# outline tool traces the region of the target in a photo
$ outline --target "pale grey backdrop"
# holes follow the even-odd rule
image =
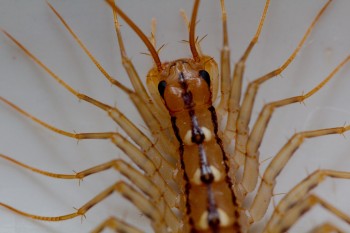
[[[47,6],[43,0],[20,1],[0,0],[0,27],[11,33],[64,80],[78,90],[111,105],[117,104],[140,128],[144,126],[127,97],[108,83],[81,50]],[[81,132],[100,132],[120,129],[101,111],[79,101],[49,77],[4,36],[0,34],[0,95],[12,101],[35,116],[63,130]],[[107,141],[82,141],[77,145],[76,141],[51,132],[31,122],[4,105],[0,103],[0,152],[33,166],[53,172],[64,173],[78,171],[124,155]],[[298,57],[283,74],[283,78],[279,77],[263,86],[259,92],[253,118],[255,119],[263,103],[307,92],[329,74],[340,61],[350,54],[350,35],[348,29],[350,2],[346,0],[338,0],[333,2],[316,27]],[[112,171],[86,178],[79,187],[77,181],[55,180],[25,171],[0,160],[0,201],[34,214],[53,216],[66,214],[75,210],[71,207],[79,207],[95,195],[120,178],[117,172]],[[319,93],[305,101],[305,105],[297,104],[276,111],[262,145],[261,160],[273,156],[294,132],[319,128],[341,126],[350,121],[349,95],[350,79],[350,63]],[[260,41],[248,60],[244,84],[278,67],[291,53],[316,14],[326,1],[315,0],[305,1],[272,0]],[[94,0],[56,1],[51,2],[111,74],[129,86],[128,79],[121,66],[113,25],[111,11],[103,1]],[[187,32],[178,11],[182,7],[190,15],[193,1],[127,1],[121,0],[117,3],[145,32],[149,32],[152,16],[158,19],[158,45],[167,44],[160,54],[163,61],[189,56],[189,48],[179,41],[188,39]],[[150,232],[146,219],[126,201],[114,195],[86,213],[88,218],[81,223],[80,218],[62,222],[52,223],[37,222],[20,217],[0,207],[0,233],[57,232],[87,232],[108,216],[115,214]],[[306,141],[278,179],[276,193],[285,193],[295,184],[317,168],[337,169],[350,171],[350,141],[338,135]],[[227,2],[228,18],[233,62],[238,60],[255,32],[265,1],[239,0]],[[219,1],[203,1],[199,13],[198,36],[208,35],[203,42],[203,51],[218,59],[221,42],[221,27]],[[350,182],[329,180],[315,191],[350,215],[350,202],[348,198]],[[122,28],[128,53],[143,78],[152,64],[150,58],[139,53],[148,51],[124,22]],[[325,220],[335,221],[346,231],[350,231],[349,227],[318,207],[290,232],[304,232],[312,226]],[[275,196],[278,201],[283,196]],[[266,167],[267,161],[261,167]]]

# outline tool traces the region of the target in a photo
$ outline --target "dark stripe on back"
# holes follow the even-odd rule
[[[186,214],[187,214],[189,218],[189,222],[191,233],[195,233],[197,232],[195,229],[194,225],[194,221],[192,217],[191,216],[191,207],[189,201],[189,194],[191,187],[190,181],[185,169],[184,158],[183,159],[184,151],[184,145],[182,140],[179,134],[179,130],[176,124],[176,117],[171,117],[171,121],[173,130],[176,137],[180,145],[179,147],[180,161],[181,167],[183,171],[183,177],[185,181],[185,188],[186,208]]]
[[[228,165],[229,161],[227,156],[224,150],[222,141],[220,137],[218,135],[218,122],[215,108],[212,106],[207,109],[211,112],[212,123],[213,122],[215,138],[218,145],[219,145],[222,152],[226,174],[225,175],[225,180],[231,192],[231,195],[232,201],[235,207],[234,213],[235,219],[236,220],[233,226],[234,227],[236,231],[234,232],[240,233],[241,231],[241,227],[238,221],[238,220],[240,216],[238,209],[238,205],[236,197],[232,189],[233,185],[233,183],[230,177],[228,176],[229,172],[229,167]]]
[[[197,144],[198,148],[199,158],[200,162],[199,166],[201,175],[200,176],[200,180],[206,185],[207,189],[207,203],[208,219],[207,219],[209,227],[210,227],[213,233],[220,233],[220,220],[214,195],[211,184],[212,184],[214,180],[214,176],[210,167],[207,157],[206,152],[203,147],[203,143],[205,138],[203,131],[199,125],[197,117],[193,108],[195,105],[193,102],[193,97],[191,91],[188,91],[188,84],[187,84],[183,73],[181,72],[178,78],[180,84],[184,90],[182,97],[185,105],[188,110],[189,116],[191,120],[191,131],[192,135],[191,140],[193,143]]]

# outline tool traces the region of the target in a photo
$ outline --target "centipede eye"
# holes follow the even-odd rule
[[[164,99],[164,92],[167,84],[166,81],[163,80],[159,82],[158,86],[158,90],[162,98]]]
[[[199,72],[199,76],[205,80],[205,81],[208,85],[209,86],[210,86],[210,82],[211,82],[209,73],[205,70],[200,70]]]

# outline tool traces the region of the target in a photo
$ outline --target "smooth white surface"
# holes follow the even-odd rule
[[[143,129],[144,124],[136,114],[127,97],[108,83],[85,55],[42,0],[23,1],[1,0],[0,5],[0,27],[7,30],[37,56],[60,77],[77,90],[111,105],[115,104]],[[90,105],[80,102],[54,81],[11,42],[4,35],[0,35],[0,94],[40,119],[63,130],[81,132],[98,132],[119,130],[106,114]],[[64,173],[82,170],[124,155],[107,141],[82,141],[77,144],[75,140],[53,133],[24,118],[4,104],[0,104],[0,152],[27,164],[53,172]],[[350,2],[346,0],[335,0],[331,5],[318,24],[295,61],[288,68],[282,76],[263,85],[258,95],[253,117],[255,119],[263,103],[307,92],[329,74],[338,63],[350,54],[350,35],[348,29]],[[74,211],[73,207],[79,207],[122,176],[113,171],[88,177],[78,186],[78,181],[55,180],[25,171],[4,161],[0,161],[0,201],[34,214],[52,216],[67,214]],[[274,155],[294,132],[329,127],[341,126],[350,121],[349,95],[350,63],[321,91],[302,104],[296,104],[277,110],[271,121],[261,148],[261,161]],[[326,1],[311,0],[303,1],[272,0],[260,41],[248,60],[244,84],[278,67],[291,53],[316,14]],[[113,28],[112,13],[103,1],[50,1],[101,63],[113,76],[130,86],[128,79],[120,64],[119,53]],[[167,44],[161,53],[162,61],[171,60],[191,55],[188,48],[181,40],[187,40],[187,32],[178,11],[182,7],[190,16],[192,1],[121,1],[117,3],[145,32],[149,32],[152,16],[158,20],[158,45]],[[308,174],[318,168],[336,169],[350,171],[350,140],[337,135],[307,140],[297,152],[278,179],[275,193],[285,193]],[[0,233],[25,232],[87,232],[107,217],[115,214],[149,232],[146,218],[124,200],[113,195],[87,213],[87,219],[81,224],[79,218],[63,222],[49,223],[33,221],[20,217],[0,207]],[[233,62],[238,60],[255,32],[265,1],[240,0],[227,3],[228,19]],[[203,1],[199,13],[198,36],[208,35],[202,44],[204,52],[218,59],[222,41],[219,1]],[[350,202],[348,198],[350,181],[329,180],[314,191],[319,195],[350,215]],[[141,77],[145,76],[152,64],[150,58],[139,53],[148,51],[126,24],[122,28],[128,54],[135,63]],[[345,231],[350,232],[350,227],[318,207],[293,228],[290,232],[304,232],[324,220],[338,223]],[[278,200],[284,195],[279,195],[274,199]],[[344,135],[349,139],[349,132]],[[268,161],[261,166],[266,167]]]

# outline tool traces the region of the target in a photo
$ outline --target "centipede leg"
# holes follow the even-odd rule
[[[255,45],[258,41],[262,28],[263,27],[268,9],[269,8],[270,0],[266,0],[265,6],[260,20],[259,25],[255,34],[240,60],[236,64],[235,63],[232,84],[230,78],[231,73],[230,68],[230,51],[228,43],[227,27],[226,18],[226,11],[224,5],[224,0],[221,0],[222,9],[223,35],[223,48],[221,51],[221,99],[218,111],[225,116],[228,111],[227,123],[224,134],[226,143],[229,144],[236,135],[236,123],[239,111],[240,111],[240,103],[242,88],[242,81],[244,73],[245,65],[247,59],[251,51]]]
[[[154,108],[154,103],[153,103],[144,86],[140,79],[140,78],[132,62],[127,55],[124,45],[123,39],[121,34],[120,27],[115,9],[113,9],[114,16],[115,22],[115,27],[117,35],[120,50],[120,54],[122,59],[122,63],[136,92],[140,95],[141,99],[143,99],[148,107],[154,109],[155,111],[154,113],[156,118],[159,120],[168,117],[164,112],[158,110],[158,109]],[[168,126],[164,124],[163,127],[164,127]],[[163,124],[162,122],[159,123]]]
[[[180,13],[188,30],[189,33],[190,31],[190,22],[185,11],[184,10],[180,10]],[[200,57],[204,55],[203,54],[200,44],[200,42],[202,40],[198,40],[198,38],[196,38],[196,48]]]
[[[285,196],[279,203],[276,207],[269,221],[266,226],[265,230],[275,229],[275,227],[282,224],[282,222],[290,222],[286,225],[290,226],[298,219],[296,218],[291,219],[287,217],[288,211],[295,212],[295,211],[299,212],[306,203],[303,203],[309,193],[321,183],[328,177],[338,179],[350,179],[350,172],[345,172],[330,170],[317,170],[311,174],[302,181],[297,185],[289,192]],[[339,214],[338,215],[339,211],[334,211],[333,212],[334,208],[330,208],[331,211],[340,217],[349,222],[349,217],[343,214]],[[320,202],[316,201],[317,202],[312,201],[312,205],[307,204],[309,210],[313,205],[317,203],[322,205],[323,201]],[[329,204],[326,204],[324,207],[328,209]]]
[[[169,116],[163,108],[155,108],[155,104],[150,97],[147,92],[143,84],[140,79],[138,74],[132,62],[127,55],[124,45],[119,23],[118,21],[117,12],[113,9],[115,28],[118,40],[122,62],[123,66],[126,71],[131,82],[136,92],[140,97],[138,105],[135,103],[145,123],[147,124],[153,135],[159,142],[160,147],[165,151],[173,151],[169,153],[173,158],[177,158],[177,156],[174,152],[176,151],[176,147],[174,143],[169,139],[169,132],[170,126],[168,122],[160,119],[169,119]],[[154,26],[152,30],[156,30]],[[153,34],[154,39],[156,34]],[[152,111],[149,110],[152,109]]]
[[[325,201],[317,196],[312,194],[311,194],[305,198],[302,199],[298,202],[292,207],[286,210],[283,220],[282,220],[277,224],[270,224],[267,226],[268,228],[265,232],[281,232],[281,233],[285,232],[291,227],[301,218],[303,214],[307,212],[311,209],[316,205],[318,204],[341,219],[348,223],[350,222],[350,217]]]
[[[331,223],[327,222],[322,224],[318,226],[317,226],[308,233],[345,233],[345,232],[336,226]]]
[[[175,194],[164,182],[160,183],[156,183],[152,181],[152,176],[150,181],[146,176],[127,163],[123,160],[119,159],[117,160],[113,160],[73,174],[62,174],[54,173],[42,170],[22,163],[14,159],[0,153],[0,158],[1,158],[21,167],[36,173],[50,177],[60,179],[74,179],[83,180],[85,177],[111,169],[113,169],[119,172],[134,184],[138,188],[144,193],[150,197],[155,203],[165,200],[166,204],[171,208],[175,206],[175,202],[176,198]],[[143,161],[144,166],[139,168],[147,171],[147,163]],[[164,189],[160,189],[159,187],[164,187]]]
[[[228,103],[230,91],[231,81],[231,72],[230,55],[230,51],[228,35],[227,22],[227,14],[225,5],[224,0],[220,0],[221,6],[222,17],[223,39],[223,45],[221,50],[220,63],[221,64],[220,77],[221,77],[220,82],[221,93],[220,102],[217,108],[217,113],[219,117],[220,115],[219,121],[221,122],[223,116],[227,113],[228,109]]]
[[[46,66],[37,58],[26,49],[23,45],[18,42],[15,38],[5,31],[2,32],[7,36],[16,44],[31,58],[41,67],[53,78],[60,84],[79,99],[87,102],[94,105],[108,113],[108,114],[117,124],[121,126],[126,133],[142,148],[149,148],[148,152],[148,156],[152,159],[160,156],[164,160],[163,156],[158,150],[153,142],[143,133],[123,114],[116,108],[114,108],[103,103],[86,95],[80,93],[71,87],[61,79]]]
[[[119,181],[96,196],[80,208],[75,212],[80,215],[84,215],[88,210],[100,202],[113,193],[116,192],[120,193],[120,194],[132,203],[147,217],[152,220],[152,226],[156,232],[166,232],[167,227],[169,227],[176,230],[178,224],[172,213],[167,213],[163,214],[154,204],[143,195],[137,191],[132,187],[128,184],[122,181]]]
[[[295,134],[290,139],[281,149],[269,164],[264,173],[257,193],[249,210],[252,222],[255,222],[261,219],[267,210],[268,207],[273,194],[273,190],[275,186],[277,177],[286,165],[289,160],[293,155],[298,148],[302,145],[303,141],[307,138],[311,138],[318,137],[326,135],[335,134],[342,134],[347,131],[350,130],[350,126],[343,127],[329,128],[324,129],[309,131],[300,132]]]
[[[28,117],[34,121],[50,130],[65,136],[78,139],[78,140],[89,139],[109,139],[129,157],[138,167],[144,171],[146,176],[155,184],[159,187],[163,187],[165,199],[169,202],[172,198],[176,198],[177,192],[164,180],[170,180],[173,176],[173,167],[165,161],[159,157],[152,160],[147,156],[147,149],[143,152],[138,148],[121,135],[117,133],[112,132],[94,133],[72,133],[58,129],[38,119],[26,112],[7,100],[0,97],[0,101],[2,101],[12,107],[19,112],[24,115]],[[169,203],[170,206],[174,206],[173,202]]]
[[[148,127],[151,131],[153,136],[157,139],[159,144],[160,144],[164,150],[165,145],[166,148],[173,147],[171,152],[176,152],[174,145],[168,141],[169,137],[165,136],[167,129],[162,126],[159,120],[150,109],[153,109],[148,102],[141,98],[137,88],[135,92],[128,88],[112,77],[102,66],[90,52],[79,38],[70,27],[67,23],[55,9],[52,5],[48,3],[50,8],[62,23],[75,40],[93,62],[96,66],[101,72],[112,84],[116,86],[127,94],[135,105],[143,118]],[[115,21],[115,25],[117,32],[118,38],[120,37],[119,41],[121,48],[125,52],[121,53],[126,55],[121,35],[118,21],[114,12]],[[168,153],[174,157],[176,157],[175,153]],[[136,80],[139,80],[138,75]],[[143,85],[142,83],[138,85]]]
[[[157,206],[156,206],[142,194],[137,191],[132,187],[128,184],[122,181],[120,181],[109,187],[100,193],[81,207],[77,209],[77,211],[73,213],[53,217],[36,215],[24,212],[17,209],[13,207],[0,202],[0,206],[8,209],[20,215],[34,219],[45,221],[62,221],[74,218],[80,216],[84,217],[87,212],[94,206],[102,201],[109,196],[115,192],[119,193],[128,200],[146,216],[152,221],[152,226],[156,232],[166,232],[167,227],[170,227],[175,230],[178,225],[172,212],[164,215],[160,211]]]
[[[291,104],[296,103],[300,103],[314,94],[322,88],[340,69],[343,66],[350,61],[350,56],[349,56],[341,62],[323,81],[306,94],[298,96],[288,98],[270,103],[265,105],[259,115],[248,138],[246,155],[244,169],[243,178],[241,182],[243,188],[246,193],[253,191],[256,186],[259,174],[259,148],[269,122],[275,109],[281,107]]]
[[[156,38],[157,26],[157,22],[155,18],[152,18],[151,25],[151,33],[149,39],[153,46],[156,48],[157,44]]]
[[[278,75],[289,66],[289,64],[293,61],[303,45],[310,34],[315,25],[331,2],[331,0],[329,0],[319,12],[309,27],[296,48],[290,56],[280,67],[273,71],[265,75],[250,83],[249,83],[242,102],[241,108],[239,112],[236,124],[237,126],[237,133],[235,145],[235,151],[233,157],[234,161],[239,165],[243,165],[245,161],[246,148],[248,137],[249,131],[248,126],[250,121],[252,110],[254,103],[256,95],[260,85],[266,81]],[[225,132],[231,131],[234,124],[234,122],[226,126]]]
[[[142,233],[144,232],[140,230],[133,226],[132,226],[125,222],[115,217],[111,217],[109,218],[103,222],[90,233],[99,233],[103,231],[105,229],[110,229],[116,232],[135,233]]]

